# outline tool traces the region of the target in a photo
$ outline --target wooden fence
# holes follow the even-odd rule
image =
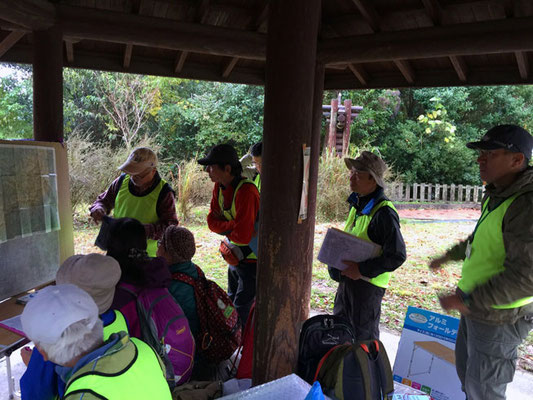
[[[407,184],[395,182],[387,184],[386,192],[387,196],[393,201],[420,202],[447,202],[470,203],[480,203],[485,187],[481,186],[446,184],[429,184],[423,183]]]

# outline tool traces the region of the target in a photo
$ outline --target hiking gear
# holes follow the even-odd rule
[[[387,399],[394,389],[394,384],[391,367],[383,344],[378,339],[368,341],[359,341],[354,344],[338,345],[329,350],[320,361],[314,378],[319,381],[324,389],[325,394],[330,394],[341,400],[347,399],[378,400]]]
[[[237,353],[241,352],[241,357],[238,366],[235,378],[238,379],[251,379],[252,377],[253,352],[254,346],[254,334],[255,312],[255,300],[249,312],[249,314],[244,330],[243,334],[242,343],[238,352]]]
[[[349,321],[342,317],[333,315],[324,314],[317,315],[305,321],[300,332],[298,360],[298,375],[311,384],[320,359],[333,347],[340,344],[348,343],[352,344],[355,340],[352,328]]]
[[[121,218],[125,217],[137,219],[143,224],[152,224],[158,221],[159,217],[157,213],[157,203],[163,188],[168,183],[162,178],[152,191],[143,196],[137,196],[132,194],[129,189],[130,175],[125,175],[120,185],[115,201],[115,206],[113,213],[113,218]],[[150,257],[155,257],[157,249],[157,240],[147,239],[147,252]]]
[[[123,314],[118,310],[111,310],[114,314],[115,318],[111,323],[103,327],[104,341],[106,341],[113,333],[124,332],[128,333],[128,326],[125,318]]]
[[[190,276],[183,273],[173,273],[172,278],[187,283],[194,288],[197,310],[200,326],[199,333],[196,338],[197,345],[203,356],[210,362],[217,363],[228,359],[240,345],[241,339],[241,327],[238,315],[233,303],[225,291],[214,282],[206,278],[202,270],[197,266],[198,279],[194,279]]]
[[[132,314],[136,316],[140,325],[141,339],[152,347],[161,358],[166,368],[167,380],[172,388],[175,384],[185,383],[189,380],[192,372],[195,349],[195,342],[189,327],[188,321],[180,306],[166,288],[140,289],[132,285],[122,282],[118,285],[136,299],[121,309],[128,317]]]

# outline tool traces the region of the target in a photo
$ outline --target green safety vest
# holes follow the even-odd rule
[[[136,196],[131,193],[129,189],[130,176],[126,175],[117,194],[113,216],[116,218],[122,218],[126,217],[136,219],[143,224],[151,224],[156,223],[159,219],[157,212],[157,202],[161,191],[166,182],[165,180],[161,179],[157,186],[149,193],[143,196]],[[157,240],[147,239],[147,252],[150,257],[155,257],[157,249]]]
[[[483,205],[482,213],[474,231],[470,251],[470,255],[465,258],[462,269],[462,276],[457,286],[464,292],[468,294],[472,292],[476,287],[485,283],[492,277],[504,271],[505,269],[504,262],[506,255],[503,238],[503,234],[502,230],[504,217],[507,210],[518,195],[517,193],[504,201],[496,208],[490,212],[488,209],[489,197]],[[517,308],[533,302],[533,296],[529,296],[507,304],[491,305],[495,309],[508,309]]]
[[[113,400],[118,399],[141,400],[151,399],[158,400],[172,400],[169,387],[165,378],[165,369],[160,359],[151,347],[138,339],[132,338],[125,334],[121,334],[120,341],[102,356],[79,369],[68,381],[63,400],[78,399],[82,393],[84,399],[108,399]]]
[[[260,174],[259,175],[258,173],[254,179],[254,183],[258,189],[259,193],[261,190],[261,178]]]
[[[236,213],[235,198],[236,200],[237,191],[241,188],[243,184],[248,183],[254,184],[254,182],[247,178],[240,181],[234,191],[233,197],[230,209],[224,209],[224,199],[222,190],[219,186],[218,201],[219,206],[222,211],[223,215],[226,219],[228,221],[234,220]],[[245,259],[256,260],[257,257],[252,251]],[[232,243],[238,246],[248,246],[248,244],[243,244],[230,241]]]
[[[376,212],[382,207],[387,206],[396,211],[396,209],[391,201],[385,200],[374,206],[368,215],[358,215],[355,207],[351,208],[347,221],[345,225],[344,231],[356,236],[361,239],[372,242],[368,235],[368,228],[371,221]],[[391,274],[390,272],[385,272],[375,277],[370,279],[369,282],[376,286],[383,288],[387,288],[390,280]]]
[[[104,338],[103,336],[104,341],[108,340],[113,333],[117,333],[123,331],[128,333],[128,328],[126,320],[123,314],[119,310],[114,310],[115,319],[110,325],[104,326],[103,330]]]

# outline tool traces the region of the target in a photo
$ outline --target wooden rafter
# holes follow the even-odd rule
[[[0,18],[20,26],[33,30],[43,30],[49,28],[54,24],[55,18],[55,7],[51,2],[39,0],[2,0],[0,3]]]
[[[520,76],[523,80],[527,80],[529,77],[530,67],[527,53],[523,52],[515,52],[515,57],[518,65]]]
[[[372,31],[376,32],[380,32],[380,19],[377,13],[372,5],[368,1],[364,0],[351,0],[355,5],[372,30]]]
[[[228,78],[231,73],[236,65],[239,59],[240,58],[234,57],[236,58],[232,58],[225,66],[223,70],[222,76],[224,79]]]
[[[415,73],[410,63],[406,60],[393,60],[394,63],[400,71],[408,83],[413,84],[415,80]]]
[[[185,51],[180,51],[177,58],[176,59],[174,71],[177,74],[179,74],[182,70],[189,52]]]
[[[65,47],[67,62],[70,64],[72,64],[74,60],[74,55],[73,42],[67,40],[66,42],[65,40]]]
[[[498,20],[446,26],[416,29],[392,32],[385,32],[347,37],[341,41],[337,39],[325,39],[319,44],[318,55],[320,60],[325,63],[356,63],[386,61],[397,59],[416,59],[465,55],[476,55],[520,51],[533,51],[533,17],[523,17],[510,20]]]
[[[450,56],[449,58],[455,71],[461,82],[466,82],[467,80],[468,69],[465,62],[464,61],[463,57],[459,56]]]
[[[442,26],[443,16],[443,11],[441,6],[438,0],[422,0],[425,9],[428,15],[432,21],[434,25],[438,26]]]
[[[123,67],[125,69],[129,69],[131,62],[133,45],[131,44],[126,44],[125,51],[124,50]]]
[[[348,67],[355,76],[358,79],[362,86],[367,86],[368,84],[368,79],[369,81],[368,75],[364,68],[360,65],[350,64],[348,64]]]
[[[25,32],[18,31],[14,31],[10,33],[0,42],[0,58],[15,45],[25,34]]]
[[[226,28],[174,21],[139,15],[131,15],[107,11],[81,9],[58,4],[57,8],[59,20],[59,25],[65,37],[72,38],[87,39],[151,47],[194,52],[213,55],[234,56],[250,59],[265,60],[266,56],[266,35],[258,33]]]
[[[195,21],[201,24],[204,24],[207,17],[209,11],[210,1],[211,0],[201,0],[200,3],[197,8],[196,13]]]

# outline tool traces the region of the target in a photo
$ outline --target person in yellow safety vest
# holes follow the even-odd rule
[[[124,164],[118,168],[124,173],[113,181],[107,190],[99,196],[90,208],[90,215],[96,223],[100,223],[105,215],[109,214],[113,209],[113,217],[118,218],[128,217],[136,219],[144,225],[147,238],[147,252],[150,257],[156,257],[157,242],[162,236],[165,230],[169,225],[178,224],[175,203],[175,193],[167,182],[161,178],[157,170],[157,155],[149,148],[141,147],[134,149]]]
[[[381,252],[377,257],[360,262],[349,260],[343,260],[347,267],[343,272],[329,267],[330,277],[340,282],[334,302],[334,314],[342,316],[351,322],[357,340],[379,339],[379,324],[382,300],[392,272],[403,264],[406,258],[405,244],[400,230],[399,217],[393,204],[384,196],[384,175],[387,169],[385,162],[375,154],[365,151],[356,159],[344,158],[346,165],[350,171],[350,187],[353,192],[348,199],[350,210],[344,231],[381,246]]]
[[[105,341],[114,333],[123,332],[129,333],[128,325],[124,316],[120,311],[110,309],[115,291],[115,287],[121,276],[121,270],[117,261],[111,257],[95,253],[86,255],[75,255],[68,258],[63,262],[56,274],[56,284],[73,284],[87,292],[97,304],[99,316],[103,323],[103,331]],[[50,362],[45,362],[38,350],[22,350],[21,355],[25,351],[30,353],[24,356],[29,358],[27,362],[28,367],[20,381],[21,395],[21,400],[47,400],[60,397],[64,394],[65,384],[55,372],[56,365]]]
[[[251,153],[253,161],[253,164],[258,172],[254,179],[254,183],[255,183],[260,193],[261,189],[261,179],[262,157],[262,142],[258,142],[251,147]]]
[[[215,183],[207,220],[208,226],[211,231],[226,236],[221,245],[221,253],[228,264],[228,295],[232,300],[244,326],[246,322],[251,306],[255,298],[257,257],[249,245],[257,234],[255,226],[259,210],[259,191],[252,181],[241,176],[242,168],[235,149],[230,144],[220,144],[210,150],[206,157],[198,160],[199,164],[205,166],[211,180]]]
[[[170,389],[165,378],[165,369],[159,357],[151,347],[136,338],[130,338],[125,332],[113,333],[107,341],[103,341],[103,325],[98,316],[98,307],[89,294],[71,283],[43,288],[27,304],[21,316],[22,327],[28,338],[33,341],[45,360],[49,360],[57,364],[56,370],[59,376],[66,384],[65,394],[61,397],[66,400],[97,399],[152,399],[171,400]]]
[[[527,130],[515,125],[499,125],[489,130],[479,141],[467,143],[467,147],[479,151],[478,161],[481,180],[487,183],[482,201],[482,211],[473,233],[465,240],[452,247],[443,255],[432,260],[429,265],[432,270],[439,270],[446,262],[463,260],[462,275],[455,293],[440,297],[441,306],[446,310],[456,310],[462,313],[455,347],[456,369],[464,391],[469,400],[505,399],[506,386],[514,377],[517,355],[517,348],[533,327],[533,170],[529,165],[533,148],[533,137]]]

